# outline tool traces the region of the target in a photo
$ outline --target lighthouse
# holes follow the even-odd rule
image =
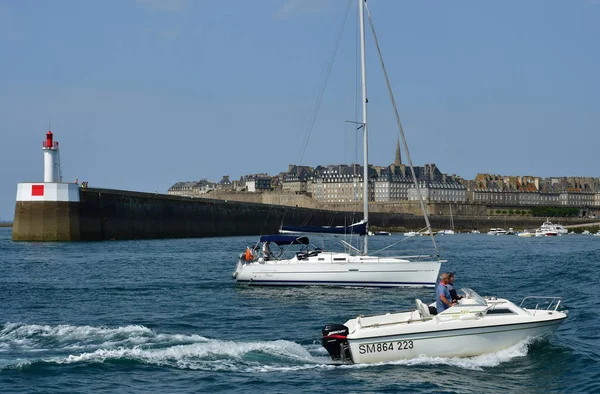
[[[54,139],[53,132],[47,131],[45,140],[41,143],[44,157],[44,175],[43,182],[22,182],[17,184],[17,191],[15,211],[13,226],[12,239],[16,241],[69,241],[81,239],[79,219],[80,207],[80,192],[78,183],[63,183],[62,178],[59,151],[59,144]]]
[[[60,165],[59,146],[58,142],[53,141],[53,133],[49,130],[46,135],[46,139],[43,143],[42,147],[44,155],[44,182],[50,182],[54,183],[58,182],[62,182],[62,177]]]

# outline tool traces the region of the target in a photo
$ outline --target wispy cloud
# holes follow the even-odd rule
[[[154,11],[161,12],[182,12],[186,9],[188,4],[188,0],[135,0],[137,4],[138,4]]]
[[[283,5],[273,16],[274,19],[287,19],[291,17],[303,14],[307,14],[318,13],[324,12],[328,6],[329,0],[287,0]]]

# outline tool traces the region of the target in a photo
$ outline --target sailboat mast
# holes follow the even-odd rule
[[[365,28],[364,19],[364,0],[358,0],[359,12],[360,39],[361,49],[361,71],[362,93],[362,113],[363,135],[363,152],[364,158],[363,162],[364,166],[363,177],[363,202],[364,220],[367,224],[367,234],[364,238],[364,254],[368,254],[368,206],[369,200],[368,155],[368,137],[367,114],[367,101],[366,78]]]

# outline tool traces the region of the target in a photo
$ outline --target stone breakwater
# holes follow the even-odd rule
[[[362,212],[349,210],[347,206],[332,207],[328,209],[281,205],[223,199],[195,198],[119,190],[90,188],[79,190],[79,202],[20,201],[16,203],[12,238],[16,241],[79,241],[178,238],[257,235],[277,232],[283,223],[290,225],[346,225],[362,219]],[[459,214],[453,216],[456,230],[464,231],[473,229],[486,230],[492,227],[535,228],[541,224],[543,218],[521,217],[500,217],[480,215],[460,215],[461,207],[452,206]],[[420,229],[425,227],[423,217],[405,209],[395,212],[390,209],[370,212],[370,225],[377,228]],[[444,214],[449,204],[428,204],[434,229],[444,229],[450,227],[450,216]],[[575,224],[586,223],[584,219],[564,219],[561,224]]]

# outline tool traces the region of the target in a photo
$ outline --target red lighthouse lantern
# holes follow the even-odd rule
[[[44,148],[45,147],[48,148],[52,148],[53,146],[53,135],[51,131],[48,131],[46,135],[46,139]]]

